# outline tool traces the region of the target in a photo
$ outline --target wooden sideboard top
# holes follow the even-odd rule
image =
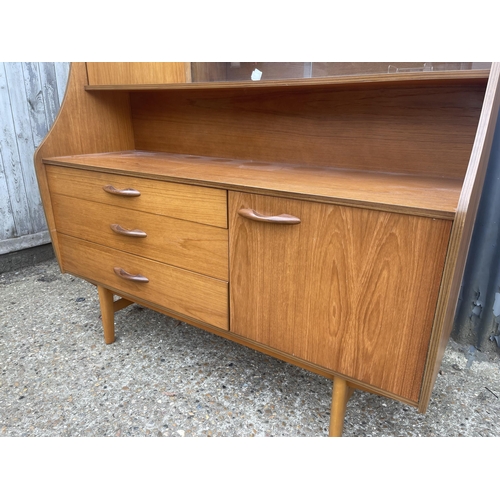
[[[100,171],[108,171],[128,175],[229,189],[337,204],[446,219],[454,218],[463,182],[456,179],[393,173],[305,166],[279,163],[253,161],[140,151],[123,151],[121,152],[80,155],[43,159],[44,163]]]

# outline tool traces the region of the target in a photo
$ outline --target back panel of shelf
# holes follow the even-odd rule
[[[347,86],[252,88],[174,90],[130,93],[131,111],[136,149],[163,152],[295,164],[314,167],[326,167],[464,179],[484,98],[485,82],[473,82],[419,86]]]

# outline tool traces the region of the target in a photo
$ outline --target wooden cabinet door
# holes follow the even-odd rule
[[[419,394],[451,225],[450,221],[363,209],[264,196],[229,192],[230,233],[230,330],[237,334],[373,386],[410,401],[417,402]],[[300,218],[300,224],[292,225],[275,224],[250,220],[238,214],[241,208],[250,208],[263,215],[289,214]]]

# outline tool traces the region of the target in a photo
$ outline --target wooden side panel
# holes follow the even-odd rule
[[[102,204],[61,195],[52,194],[53,208],[58,232],[66,234],[189,270],[224,280],[228,279],[228,230],[220,228],[109,205]],[[147,236],[139,238],[118,234],[111,229],[111,224],[119,224],[123,229],[133,230],[137,229],[144,232]]]
[[[87,66],[89,85],[123,85],[148,84],[185,83],[189,81],[188,77],[190,70],[189,64],[182,62],[167,62],[163,63],[143,62],[88,62]]]
[[[115,250],[64,235],[59,235],[63,266],[67,271],[113,289],[122,290],[129,296],[135,296],[179,313],[225,330],[228,328],[228,286],[226,282]],[[149,283],[135,283],[118,277],[113,271],[114,267],[119,267],[132,274],[141,274],[149,279]]]
[[[463,178],[471,151],[486,86],[472,83],[464,85],[442,86],[420,88],[388,86],[384,88],[281,88],[271,89],[261,88],[201,90],[194,89],[152,93],[138,92],[131,93],[131,106],[137,149],[175,153],[309,165],[317,167],[331,167]]]
[[[85,63],[72,63],[67,89],[63,103],[55,123],[47,136],[35,153],[35,170],[48,226],[56,255],[59,257],[59,249],[45,170],[41,158],[48,157],[135,149],[130,117],[129,98],[127,93],[115,93],[95,92],[91,94],[85,91],[83,86],[87,84],[87,77]]]
[[[431,394],[451,332],[471,238],[489,158],[500,106],[500,63],[493,63],[475,140],[457,209],[457,213],[451,234],[448,254],[434,324],[419,406],[420,411],[425,412],[427,408]]]
[[[230,192],[230,330],[237,334],[409,400],[416,402],[418,398],[450,230],[452,222],[412,216]],[[301,224],[290,226],[249,221],[236,214],[240,208],[252,208],[264,215],[290,214],[301,218]]]

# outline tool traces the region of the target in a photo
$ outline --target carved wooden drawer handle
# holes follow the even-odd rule
[[[123,269],[119,267],[114,267],[114,271],[116,275],[123,279],[136,282],[143,283],[148,283],[149,279],[144,276],[139,274],[135,275],[131,274],[127,272]]]
[[[111,224],[110,226],[113,231],[118,234],[137,238],[143,238],[147,237],[147,234],[143,231],[139,229],[137,229],[129,230],[124,228],[118,224]]]
[[[246,218],[257,221],[270,223],[281,224],[298,224],[302,221],[299,218],[292,215],[286,214],[277,215],[273,216],[265,216],[258,213],[254,210],[249,208],[243,208],[238,211],[238,214]]]
[[[107,186],[103,186],[103,190],[108,193],[115,195],[129,197],[136,197],[140,196],[140,192],[134,189],[130,188],[122,189],[118,189],[111,185],[105,185]]]

